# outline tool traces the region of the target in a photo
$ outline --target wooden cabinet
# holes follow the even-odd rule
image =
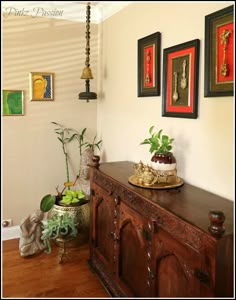
[[[186,184],[179,188],[163,190],[141,188],[129,184],[128,179],[133,173],[133,162],[114,162],[101,164],[98,168],[91,168],[91,212],[90,257],[89,262],[91,266],[97,273],[111,295],[115,297],[233,297],[233,202],[193,186]]]

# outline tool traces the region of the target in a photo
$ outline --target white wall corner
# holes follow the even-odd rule
[[[8,227],[2,228],[1,237],[2,235],[2,240],[8,240],[18,238],[20,238],[20,226],[11,226],[13,227]]]

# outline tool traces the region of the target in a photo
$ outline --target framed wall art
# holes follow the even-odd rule
[[[162,110],[162,116],[170,117],[191,118],[197,118],[198,114],[198,93],[199,57],[200,40],[196,39],[178,45],[167,48],[163,50],[163,87]]]
[[[138,40],[138,97],[156,96],[160,95],[160,62],[161,36],[160,32],[157,32],[145,37]]]
[[[31,101],[50,101],[54,100],[54,73],[36,72],[31,72],[30,75],[30,93]]]
[[[235,40],[234,30],[233,5],[220,10],[206,16],[205,17],[205,57],[204,92],[205,97],[233,96],[234,72],[234,38]]]
[[[24,92],[21,90],[3,90],[2,93],[2,110],[3,116],[19,116],[24,115]]]

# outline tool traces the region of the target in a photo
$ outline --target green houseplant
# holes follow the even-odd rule
[[[62,215],[54,215],[50,218],[42,221],[42,233],[41,238],[45,247],[45,252],[49,254],[51,253],[52,249],[51,243],[53,240],[59,242],[60,242],[64,245],[60,254],[60,264],[62,261],[63,257],[65,254],[65,243],[70,241],[74,239],[77,235],[78,231],[78,222],[77,224],[74,216],[69,214],[70,213],[66,213]]]
[[[87,129],[88,128],[83,128],[81,132],[79,132],[76,130],[72,128],[68,128],[63,125],[56,122],[50,122],[58,127],[54,129],[54,130],[58,137],[57,137],[60,142],[61,143],[65,159],[66,172],[66,176],[69,190],[70,188],[70,176],[69,165],[68,160],[69,156],[67,147],[69,143],[75,140],[78,142],[79,154],[79,161],[77,175],[75,180],[80,177],[81,171],[81,160],[84,149],[85,149],[89,148],[92,152],[92,153],[96,158],[95,157],[96,161],[98,159],[98,155],[95,155],[95,151],[96,149],[100,150],[102,142],[102,140],[96,141],[97,137],[97,135],[95,135],[91,143],[89,141],[85,141],[85,137]]]
[[[88,152],[89,150],[92,154],[92,159],[94,167],[95,166],[99,165],[100,156],[97,153],[96,155],[96,151],[100,151],[102,143],[102,140],[96,141],[97,135],[95,135],[93,139],[92,143],[87,143],[86,147]]]
[[[100,150],[102,142],[102,140],[100,140],[96,142],[97,136],[96,134],[93,139],[92,143],[87,143],[86,147],[90,148],[95,154],[96,149],[99,150]]]
[[[151,155],[153,152],[159,154],[166,154],[172,150],[172,143],[174,140],[174,138],[170,138],[169,136],[162,134],[163,129],[158,130],[160,131],[154,132],[153,133],[155,126],[151,126],[149,129],[149,134],[151,135],[139,144],[143,145],[146,144],[150,145],[149,153],[150,151]]]
[[[40,210],[45,213],[46,212],[48,212],[55,204],[64,206],[67,205],[78,205],[84,203],[85,203],[85,196],[84,192],[80,189],[72,191],[70,190],[66,190],[64,188],[62,192],[58,192],[57,196],[56,195],[48,194],[43,197],[40,204]],[[65,190],[64,195],[63,196],[63,192]],[[57,190],[58,191],[58,187]]]
[[[90,142],[86,142],[85,143],[84,138],[87,128],[84,128],[81,133],[76,136],[76,138],[79,144],[80,159],[78,171],[77,178],[79,178],[81,174],[81,168],[83,164],[82,161],[83,148],[85,148],[84,152],[88,152],[83,156],[87,156],[92,157],[92,160],[96,162],[100,159],[99,155],[95,155],[96,148],[98,150],[100,150],[102,142],[102,140],[96,141],[97,137],[97,135],[95,135],[91,143]]]
[[[51,253],[51,245],[50,240],[54,240],[58,245],[60,240],[66,242],[69,240],[76,239],[77,237],[81,240],[86,240],[88,235],[89,225],[89,216],[88,197],[81,188],[75,186],[77,179],[79,179],[81,175],[80,168],[81,170],[81,159],[82,155],[87,148],[94,152],[96,148],[100,149],[101,141],[96,142],[96,134],[91,143],[85,140],[85,135],[87,128],[85,128],[80,132],[79,132],[72,128],[68,128],[63,125],[56,122],[50,122],[57,126],[54,130],[57,135],[57,138],[61,144],[65,159],[66,173],[66,181],[61,192],[58,186],[56,188],[57,194],[54,195],[50,194],[45,195],[41,200],[40,205],[41,212],[47,213],[47,220],[44,221],[42,239],[47,247],[47,252]],[[79,146],[79,155],[80,155],[78,171],[76,178],[73,182],[70,181],[69,162],[68,144],[73,141],[77,141]],[[75,230],[75,226],[79,227],[80,230]]]
[[[77,226],[73,217],[67,213],[65,213],[65,214],[58,217],[54,215],[50,219],[42,221],[42,234],[41,238],[44,244],[45,248],[45,252],[50,253],[52,249],[51,244],[51,240],[54,240],[61,236],[65,237],[66,235],[67,239],[75,237],[78,231]]]
[[[40,210],[45,213],[48,213],[47,219],[43,221],[42,228],[42,233],[41,238],[45,247],[46,247],[45,252],[49,254],[51,253],[51,242],[54,241],[58,246],[63,245],[62,251],[60,255],[61,261],[65,253],[65,243],[75,241],[78,236],[78,227],[81,232],[85,232],[84,231],[83,227],[85,227],[86,219],[85,213],[87,208],[83,205],[88,203],[88,200],[85,199],[85,194],[81,189],[75,190],[65,190],[66,187],[64,187],[63,191],[59,192],[57,187],[58,196],[49,194],[43,197],[40,203]]]
[[[69,183],[70,181],[70,176],[68,159],[68,155],[67,144],[68,144],[74,140],[77,140],[79,143],[79,152],[80,158],[82,154],[82,150],[83,146],[87,145],[88,143],[84,141],[84,136],[86,131],[86,127],[80,132],[82,133],[77,132],[76,130],[72,128],[68,128],[56,122],[51,122],[58,127],[54,129],[54,130],[58,137],[57,137],[60,142],[62,146],[63,152],[65,157],[66,173],[67,182]],[[80,173],[80,162],[79,164],[77,177],[79,177]]]
[[[156,168],[166,168],[168,167],[163,165],[173,165],[169,168],[175,168],[176,164],[176,161],[174,156],[172,152],[171,153],[172,148],[172,144],[175,138],[171,138],[167,135],[162,133],[164,129],[159,129],[158,131],[154,131],[155,126],[150,126],[149,131],[150,136],[144,139],[140,144],[141,145],[150,145],[149,152],[154,155],[151,158],[151,162],[153,162],[156,164],[151,164]]]

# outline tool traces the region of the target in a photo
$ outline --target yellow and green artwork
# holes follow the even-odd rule
[[[30,72],[30,88],[31,100],[42,101],[52,101],[53,99],[53,92],[54,86],[53,88],[54,78],[54,73]]]
[[[3,90],[2,93],[2,99],[3,115],[7,116],[16,115],[24,115],[24,102],[23,91],[21,90]]]

